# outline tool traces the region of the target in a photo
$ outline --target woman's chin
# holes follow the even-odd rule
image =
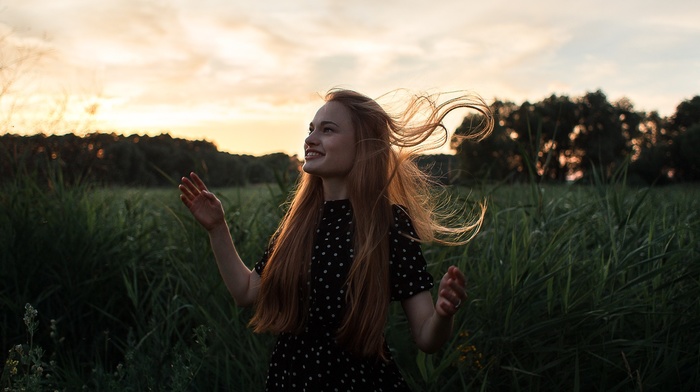
[[[317,174],[317,170],[315,170],[314,165],[307,162],[303,164],[302,169],[305,173],[312,175],[316,175]]]

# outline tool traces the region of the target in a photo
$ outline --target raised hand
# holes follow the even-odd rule
[[[208,231],[211,231],[219,225],[225,224],[225,220],[223,207],[220,201],[213,193],[209,192],[203,181],[193,172],[190,175],[190,179],[183,177],[179,186],[179,189],[181,193],[180,198],[184,204],[189,210],[197,221]]]
[[[463,273],[455,266],[450,266],[440,282],[438,293],[438,298],[435,307],[436,311],[440,316],[447,317],[453,316],[458,310],[461,303],[467,299],[466,289],[466,279]]]

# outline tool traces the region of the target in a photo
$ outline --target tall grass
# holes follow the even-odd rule
[[[243,390],[253,390],[263,383],[267,357],[267,337],[252,336],[246,328],[247,315],[232,304],[214,266],[206,235],[181,207],[176,191],[97,189],[87,186],[63,187],[56,181],[49,187],[26,178],[18,178],[14,183],[5,185],[0,196],[0,230],[3,240],[0,246],[1,279],[0,294],[3,348],[22,343],[25,334],[21,316],[26,302],[38,309],[38,319],[46,328],[36,333],[35,341],[47,351],[45,371],[53,383],[71,390],[83,388],[102,390],[176,389],[176,385],[202,390],[215,390],[224,385]],[[280,213],[258,197],[267,190],[232,191],[226,198],[233,236],[242,244],[241,253],[259,254]],[[240,217],[242,207],[255,214]]]
[[[451,262],[465,270],[470,280],[470,302],[456,323],[469,339],[454,338],[451,350],[463,351],[458,371],[441,370],[440,383],[419,386],[428,390],[469,385],[475,390],[696,390],[700,377],[700,212],[697,188],[642,190],[600,184],[595,187],[564,187],[514,186],[489,192],[490,206],[484,229],[475,240],[463,249],[435,250],[440,256],[433,258],[436,276]]]
[[[700,189],[695,187],[636,189],[601,183],[592,187],[483,186],[462,197],[467,204],[489,199],[486,225],[475,240],[461,248],[425,247],[431,273],[438,280],[450,264],[456,264],[468,274],[470,299],[456,319],[456,332],[444,349],[434,355],[423,355],[413,346],[400,305],[393,307],[387,334],[396,359],[414,390],[440,391],[563,390],[694,390],[700,376]],[[82,185],[63,187],[59,178],[48,187],[29,178],[19,178],[0,189],[0,316],[4,388],[119,390],[262,390],[273,336],[253,335],[246,325],[251,311],[235,307],[219,277],[206,236],[180,204],[176,190],[106,189]],[[252,265],[261,254],[278,221],[284,193],[274,188],[225,189],[218,194],[224,201],[232,234],[243,259]],[[22,318],[27,302],[37,310],[38,328],[29,336]],[[30,359],[29,346],[44,348]],[[9,366],[21,360],[33,366]]]

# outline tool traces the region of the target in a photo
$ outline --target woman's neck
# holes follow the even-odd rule
[[[339,200],[346,199],[349,197],[347,189],[347,182],[345,178],[341,179],[323,179],[323,185],[324,199],[325,201],[334,200]]]

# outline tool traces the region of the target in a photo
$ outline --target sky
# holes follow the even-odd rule
[[[626,96],[639,111],[655,111],[670,117],[679,103],[700,93],[700,0],[586,0],[474,1],[356,0],[352,1],[270,0],[0,0],[0,80],[7,89],[0,90],[0,132],[23,134],[112,132],[156,135],[167,132],[176,137],[214,142],[223,152],[258,155],[279,152],[302,155],[304,136],[325,92],[334,87],[351,88],[374,98],[397,89],[434,92],[463,90],[479,94],[490,104],[494,99],[536,102],[552,94],[579,97],[590,91],[603,90],[611,103]],[[447,127],[454,130],[464,115],[449,117]]]

